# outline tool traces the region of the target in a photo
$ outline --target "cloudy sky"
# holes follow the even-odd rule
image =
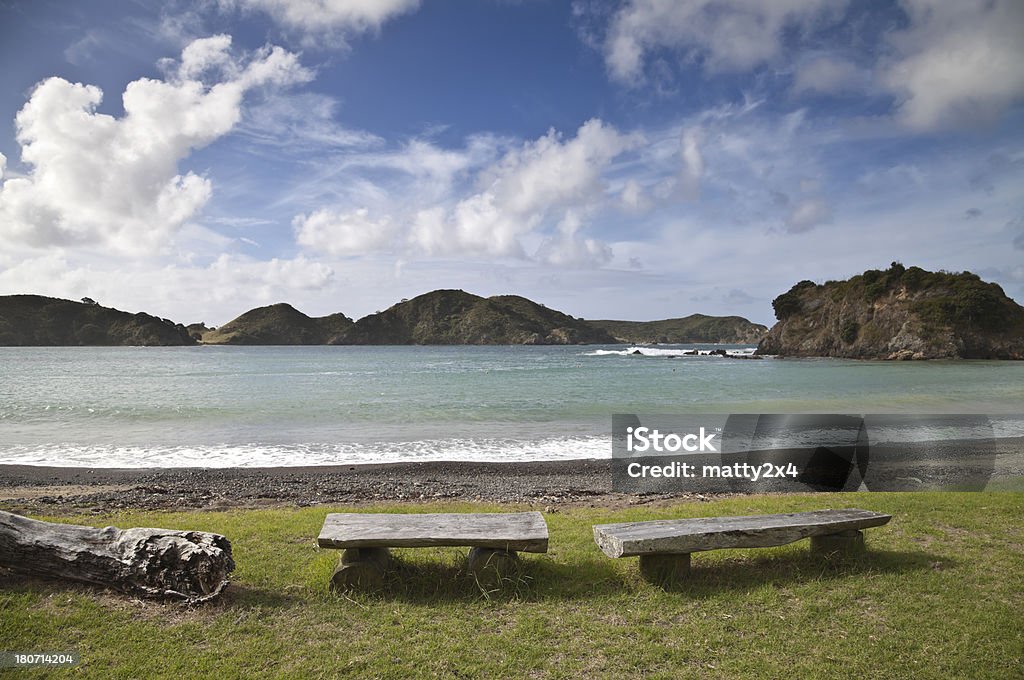
[[[974,270],[1024,303],[1024,3],[1017,0],[904,0],[900,2],[821,0],[634,0],[618,4],[596,0],[202,0],[195,2],[134,0],[0,0],[0,294],[41,293],[217,325],[254,306],[286,300],[312,316],[341,311],[356,318],[434,288],[460,288],[483,295],[518,293],[580,317],[654,319],[695,313],[736,314],[770,324],[772,299],[797,281],[841,278],[897,260],[931,269]]]

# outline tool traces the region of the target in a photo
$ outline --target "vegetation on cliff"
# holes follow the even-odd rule
[[[104,307],[87,298],[80,302],[34,295],[0,296],[0,346],[42,346],[117,345],[140,346],[190,345],[196,342],[183,325],[140,312],[135,314]]]
[[[803,280],[772,302],[778,321],[759,344],[758,353],[788,356],[821,356],[894,359],[963,358],[1024,358],[1024,309],[1007,296],[997,284],[985,282],[973,273],[932,272],[894,262],[887,270],[870,270],[844,281],[829,281],[822,285]]]
[[[665,344],[700,343],[755,344],[767,333],[767,327],[738,316],[711,316],[700,314],[694,314],[686,317],[645,322],[610,320],[587,320],[591,325],[606,331],[621,342],[634,343],[661,343]]]

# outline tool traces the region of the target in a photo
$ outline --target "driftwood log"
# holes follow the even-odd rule
[[[228,575],[234,568],[230,542],[223,536],[208,532],[137,528],[123,530],[110,526],[101,529],[84,526],[44,522],[0,511],[0,567],[23,574],[66,579],[105,586],[139,597],[177,599],[196,604],[216,597],[228,584]]]

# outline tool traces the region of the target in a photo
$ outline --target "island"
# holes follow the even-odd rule
[[[843,281],[831,281],[821,284],[806,280],[798,283],[772,302],[778,321],[759,343],[756,354],[789,357],[834,357],[862,359],[910,360],[956,358],[975,359],[1024,359],[1024,308],[1009,298],[997,284],[986,282],[971,272],[933,272],[895,262],[886,270],[869,270]]]

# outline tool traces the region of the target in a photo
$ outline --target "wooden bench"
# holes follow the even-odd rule
[[[328,513],[318,538],[318,546],[345,550],[332,577],[332,587],[336,589],[378,588],[383,584],[385,572],[390,562],[389,548],[452,546],[472,547],[466,565],[481,584],[490,587],[499,585],[503,577],[515,572],[518,567],[517,551],[543,553],[548,549],[548,532],[546,523],[540,512],[515,513],[454,513],[400,514]]]
[[[666,582],[685,575],[689,570],[691,553],[722,548],[742,548],[779,546],[810,537],[812,551],[826,555],[839,554],[848,555],[863,551],[864,543],[862,529],[884,525],[892,519],[890,515],[858,509],[838,509],[784,514],[667,520],[598,525],[593,527],[595,541],[605,554],[612,558],[640,556],[640,571],[645,578],[657,582]]]

